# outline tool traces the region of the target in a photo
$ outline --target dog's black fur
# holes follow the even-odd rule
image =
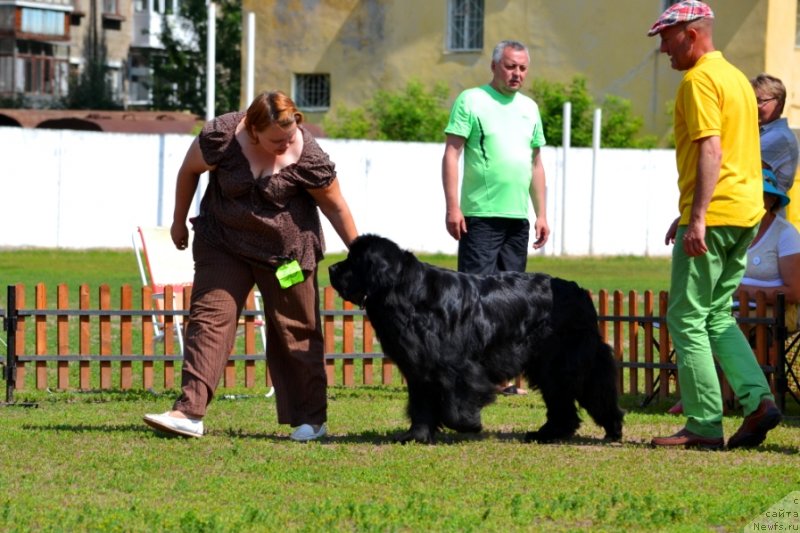
[[[346,259],[329,267],[331,284],[344,299],[364,307],[387,356],[397,365],[408,383],[410,430],[395,436],[398,441],[432,442],[437,429],[444,426],[460,432],[480,432],[482,408],[496,399],[498,385],[523,373],[530,385],[540,390],[547,408],[546,424],[525,436],[528,441],[547,442],[571,438],[580,425],[576,403],[585,408],[596,423],[604,428],[606,439],[621,440],[623,413],[617,405],[616,370],[610,347],[600,339],[595,308],[586,291],[571,282],[545,275],[507,272],[484,276],[460,273],[426,264],[388,239],[374,235],[362,235],[353,242]]]

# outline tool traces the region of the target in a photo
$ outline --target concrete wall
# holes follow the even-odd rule
[[[139,225],[170,225],[172,218],[176,174],[193,136],[124,134],[0,127],[0,247],[130,248],[132,231]],[[677,174],[672,150],[601,150],[595,156],[591,149],[571,149],[565,161],[563,150],[546,146],[542,152],[548,180],[548,218],[554,234],[542,253],[553,255],[668,255],[671,249],[663,244],[663,236],[677,213]],[[361,232],[379,233],[414,251],[455,253],[458,244],[445,231],[443,194],[440,173],[443,145],[435,143],[406,143],[320,139],[320,144],[334,159],[342,187]],[[329,251],[344,251],[344,246],[329,224],[323,221]]]

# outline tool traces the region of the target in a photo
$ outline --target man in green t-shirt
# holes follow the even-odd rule
[[[519,93],[527,73],[530,55],[524,44],[514,41],[502,41],[495,47],[491,63],[492,81],[488,84],[463,91],[456,99],[445,131],[447,137],[442,166],[442,175],[446,204],[446,228],[458,242],[458,271],[486,274],[502,271],[525,271],[529,233],[529,201],[532,201],[536,216],[534,249],[540,249],[546,242],[550,232],[546,219],[545,176],[539,150],[545,143],[541,118],[536,104],[531,98]],[[460,199],[458,192],[459,157],[464,154],[464,173]]]
[[[545,174],[540,155],[540,147],[545,144],[542,121],[537,105],[531,98],[519,93],[527,74],[530,58],[527,47],[516,41],[507,40],[499,43],[494,49],[491,63],[492,79],[490,83],[463,91],[454,102],[445,132],[447,136],[442,165],[442,178],[446,204],[446,229],[458,242],[458,271],[490,275],[499,271],[525,271],[530,230],[529,207],[531,200],[536,216],[533,249],[540,249],[546,242],[550,232],[546,217]],[[464,155],[464,176],[459,198],[459,158]],[[518,390],[512,386],[503,390],[513,394]]]

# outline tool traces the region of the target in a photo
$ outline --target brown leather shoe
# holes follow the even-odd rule
[[[712,450],[716,450],[720,449],[724,446],[724,442],[723,438],[710,438],[697,435],[684,428],[673,435],[665,437],[654,437],[650,443],[656,447],[675,447],[682,446],[686,448],[699,448]]]
[[[749,448],[758,446],[765,440],[767,433],[778,425],[782,419],[781,413],[775,403],[770,399],[765,398],[761,402],[757,410],[745,417],[743,423],[737,431],[729,440],[727,445],[729,449],[741,447]]]

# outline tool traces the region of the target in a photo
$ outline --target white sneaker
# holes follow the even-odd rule
[[[170,416],[169,411],[162,414],[147,414],[142,418],[146,424],[156,429],[166,433],[188,437],[202,437],[204,432],[203,421],[199,419],[181,418]]]
[[[316,431],[313,426],[308,424],[304,424],[296,428],[290,437],[293,441],[304,442],[321,438],[327,434],[326,424],[321,424]]]

